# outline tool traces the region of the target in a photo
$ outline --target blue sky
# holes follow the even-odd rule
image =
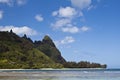
[[[120,57],[120,4],[119,6],[120,0],[0,0],[0,31],[8,31],[11,29],[17,34],[21,36],[26,33],[32,40],[41,40],[46,34],[50,36],[53,40],[58,48],[61,52],[62,56],[68,61],[74,61],[78,62],[83,60],[86,61],[97,62],[103,64],[105,64],[104,63],[108,65],[108,68],[120,68],[120,61],[119,63]]]

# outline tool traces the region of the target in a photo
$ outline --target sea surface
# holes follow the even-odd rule
[[[11,69],[13,70],[5,69],[1,69],[0,72],[0,80],[120,80],[120,69]]]

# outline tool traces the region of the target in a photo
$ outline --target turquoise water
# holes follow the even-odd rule
[[[26,70],[27,69],[23,70],[0,70],[0,80],[120,80],[120,69],[46,69],[48,70],[44,69],[45,70],[41,69],[43,70],[37,69],[32,69]]]

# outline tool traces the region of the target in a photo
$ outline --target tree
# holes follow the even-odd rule
[[[11,28],[10,33],[13,33],[12,29]]]
[[[23,38],[27,39],[27,35],[25,33],[23,37]]]

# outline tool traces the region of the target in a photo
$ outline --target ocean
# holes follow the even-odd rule
[[[120,80],[120,69],[1,69],[0,72],[0,80]]]

